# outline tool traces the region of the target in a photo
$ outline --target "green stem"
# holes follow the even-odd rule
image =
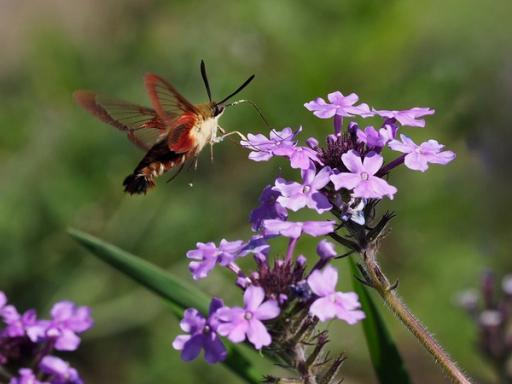
[[[446,376],[450,379],[452,383],[465,384],[471,384],[470,380],[444,350],[435,338],[431,335],[423,324],[415,317],[402,300],[396,293],[396,285],[392,285],[382,271],[376,260],[376,251],[374,247],[370,247],[362,252],[363,257],[370,284],[380,295],[391,310],[401,321],[441,366]]]

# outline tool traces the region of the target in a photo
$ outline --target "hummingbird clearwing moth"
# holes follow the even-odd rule
[[[144,194],[155,185],[155,179],[173,168],[182,167],[187,160],[195,158],[207,144],[212,145],[223,138],[216,137],[218,131],[225,134],[218,122],[226,107],[234,104],[225,104],[229,99],[237,94],[255,78],[253,74],[233,92],[222,100],[217,102],[212,100],[211,92],[204,61],[201,61],[201,73],[209,101],[202,104],[193,104],[177,91],[172,84],[155,74],[149,73],[145,75],[144,82],[151,102],[152,108],[142,106],[104,96],[92,91],[78,90],[72,94],[78,104],[98,119],[126,133],[129,140],[147,152],[131,174],[124,179],[124,190],[130,194]]]

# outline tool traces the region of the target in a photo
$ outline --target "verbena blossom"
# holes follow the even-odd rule
[[[37,377],[31,369],[25,368],[19,369],[18,376],[14,377],[10,380],[9,384],[50,384],[47,382],[43,382],[38,380]]]
[[[224,307],[218,310],[217,316],[220,323],[217,329],[220,335],[227,336],[233,343],[239,343],[243,341],[247,338],[254,346],[257,349],[270,345],[271,341],[271,337],[262,321],[276,318],[280,312],[279,306],[275,300],[269,300],[265,301],[265,291],[260,287],[249,286],[244,293],[244,307],[232,307],[234,308]]]
[[[401,111],[397,110],[377,110],[373,109],[373,112],[378,115],[385,118],[397,120],[400,124],[404,126],[417,127],[425,127],[426,121],[420,117],[434,114],[435,110],[428,108],[415,107],[410,109]]]
[[[27,334],[32,341],[37,342],[46,340],[50,340],[54,345],[55,349],[63,351],[72,351],[77,349],[80,343],[80,338],[78,334],[84,332],[92,326],[93,322],[90,313],[89,307],[78,307],[73,303],[68,301],[64,301],[55,304],[51,310],[52,320],[42,320],[27,326]]]
[[[341,172],[331,176],[331,180],[337,190],[344,188],[349,190],[353,190],[352,196],[363,198],[375,198],[379,199],[387,196],[392,199],[397,190],[396,188],[390,185],[383,179],[374,175],[380,170],[383,163],[383,157],[375,153],[370,153],[362,160],[361,156],[354,151],[350,151],[341,156],[343,163],[350,172]]]
[[[252,225],[253,230],[258,231],[261,227],[263,220],[270,219],[279,219],[284,220],[288,217],[287,211],[277,200],[281,195],[279,191],[273,190],[273,186],[268,186],[264,188],[264,189],[259,198],[260,205],[251,212],[250,217],[250,222]]]
[[[356,131],[358,141],[364,143],[369,147],[379,152],[393,136],[392,129],[391,127],[382,128],[377,131],[373,126],[368,126],[363,130],[359,129]]]
[[[312,101],[305,103],[304,106],[316,116],[323,119],[331,118],[336,115],[340,116],[367,115],[371,115],[371,112],[366,104],[364,104],[357,106],[354,105],[360,98],[354,93],[344,96],[341,92],[337,91],[328,94],[328,103],[322,98],[318,98]]]
[[[402,134],[400,136],[401,141],[393,140],[388,143],[390,148],[396,151],[401,152],[406,154],[404,161],[404,165],[410,169],[425,172],[428,168],[429,163],[444,165],[452,161],[455,157],[454,151],[442,151],[444,145],[440,144],[435,140],[431,139],[419,145],[413,142],[413,140]]]
[[[70,364],[59,358],[54,356],[45,356],[41,361],[39,365],[42,372],[48,376],[52,383],[59,384],[84,384],[78,373],[76,369],[70,366]]]
[[[199,242],[197,244],[197,248],[187,252],[187,258],[194,260],[189,264],[189,268],[193,275],[194,279],[200,279],[206,277],[210,271],[214,268],[217,263],[226,266],[233,262],[239,255],[244,246],[244,241],[229,241],[222,239],[218,247],[212,242],[205,243]]]
[[[51,319],[39,319],[35,310],[31,309],[20,314],[14,306],[7,303],[7,299],[4,293],[0,291],[0,350],[0,364],[11,377],[9,384],[82,384],[78,372],[62,359],[53,354],[58,351],[75,351],[80,343],[80,334],[90,329],[93,325],[90,308],[83,306],[79,306],[69,301],[62,301],[55,304],[51,310]]]
[[[325,239],[322,239],[318,244],[316,250],[318,255],[323,259],[330,259],[336,256],[337,254],[334,244]]]
[[[275,157],[288,158],[287,164],[297,177],[292,179],[277,177],[264,188],[257,207],[249,214],[252,233],[248,241],[242,240],[200,243],[186,255],[191,261],[189,267],[194,279],[206,277],[213,268],[222,267],[233,273],[234,285],[243,292],[244,307],[222,307],[206,316],[193,308],[187,311],[181,327],[189,334],[176,337],[174,348],[181,350],[184,361],[197,357],[201,348],[206,350],[205,343],[214,337],[218,347],[222,336],[234,343],[249,342],[257,349],[263,349],[305,372],[317,372],[313,378],[299,375],[301,379],[329,384],[339,382],[338,373],[343,356],[328,360],[322,350],[327,342],[327,333],[316,330],[317,322],[338,319],[353,325],[363,319],[364,315],[356,293],[336,291],[338,272],[333,265],[341,258],[353,252],[361,253],[380,238],[393,214],[388,212],[377,218],[377,205],[384,198],[393,199],[398,190],[390,182],[395,171],[403,165],[410,167],[409,157],[416,156],[416,161],[447,163],[454,157],[429,140],[429,146],[408,146],[397,140],[398,132],[408,126],[425,126],[424,117],[434,112],[429,108],[418,108],[402,111],[377,110],[361,102],[356,94],[344,95],[340,92],[332,92],[327,99],[318,98],[305,104],[306,108],[322,119],[332,118],[333,130],[320,139],[310,136],[302,146],[299,136],[302,129],[271,130],[268,136],[250,133],[240,144],[249,151],[249,158],[257,162],[268,161]],[[320,237],[316,251],[296,250],[304,236]],[[360,130],[358,119],[372,117],[378,123]],[[272,243],[278,239],[286,239],[287,249],[276,251]],[[338,255],[336,245],[323,237],[327,237],[349,250]],[[246,260],[238,265],[238,258],[253,255],[253,266]],[[220,354],[209,353],[208,362],[220,360]],[[306,209],[310,216],[293,217],[294,213]],[[281,382],[270,376],[267,382]],[[389,148],[404,152],[397,155]]]
[[[286,221],[269,219],[264,221],[263,225],[264,229],[264,234],[268,236],[279,235],[291,238],[299,238],[304,233],[313,236],[319,236],[326,235],[332,232],[335,225],[335,221],[317,221],[295,222]]]
[[[241,145],[251,150],[249,158],[255,161],[268,161],[274,156],[278,156],[289,157],[291,168],[304,169],[308,169],[311,160],[318,163],[322,162],[315,151],[308,147],[298,146],[295,139],[298,134],[303,128],[300,128],[294,132],[290,128],[286,128],[281,131],[272,130],[269,135],[269,140],[262,134],[255,135],[249,134],[246,140],[241,140]]]
[[[467,312],[477,331],[476,343],[471,340],[471,345],[476,344],[485,361],[491,362],[490,366],[503,378],[503,382],[511,382],[512,374],[509,369],[509,362],[512,355],[512,340],[510,336],[510,330],[512,326],[512,304],[511,275],[504,275],[500,281],[493,270],[484,270],[481,275],[479,286],[460,293],[457,298],[457,303]]]
[[[223,301],[217,298],[213,298],[210,305],[208,317],[204,318],[195,308],[185,310],[184,318],[180,323],[181,329],[188,334],[177,336],[172,345],[177,350],[181,351],[181,356],[184,361],[190,361],[195,359],[203,349],[205,359],[208,363],[213,364],[224,360],[227,355],[227,350],[217,334],[217,329],[218,325],[217,314],[218,310],[223,306]]]
[[[307,282],[313,293],[318,297],[313,303],[310,308],[310,313],[318,317],[320,321],[326,321],[335,318],[346,321],[349,324],[354,324],[361,320],[365,317],[364,313],[358,309],[361,307],[356,294],[352,292],[346,293],[336,291],[336,287],[338,279],[338,271],[333,267],[329,265],[322,270],[314,270],[308,278]]]
[[[296,136],[300,131],[293,132],[291,128],[285,128],[281,131],[271,130],[268,138],[261,134],[255,134],[257,135],[249,134],[247,136],[247,140],[242,140],[241,145],[251,150],[248,158],[254,161],[269,161],[274,155],[284,156],[284,153],[288,153],[296,146],[295,139]]]
[[[307,206],[308,208],[314,209],[319,213],[323,213],[333,208],[328,199],[321,191],[329,182],[329,178],[332,172],[330,167],[324,167],[317,174],[316,167],[311,163],[309,168],[302,171],[302,183],[292,182],[287,181],[281,178],[276,179],[275,185],[273,189],[281,195],[277,198],[277,202],[283,207],[296,211]]]

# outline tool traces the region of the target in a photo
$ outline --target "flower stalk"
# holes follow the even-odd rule
[[[371,246],[361,252],[363,260],[368,285],[375,289],[389,308],[418,340],[423,346],[434,358],[442,368],[447,377],[454,383],[463,384],[471,384],[470,380],[450,357],[439,343],[420,321],[414,315],[399,296],[396,291],[398,284],[391,284],[388,279],[382,271],[377,261],[377,253],[376,246]]]

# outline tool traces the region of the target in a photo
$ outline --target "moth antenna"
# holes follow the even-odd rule
[[[210,102],[212,102],[211,91],[207,75],[206,68],[204,61],[205,60],[201,60],[201,64],[200,67],[201,73],[206,89],[208,97]]]
[[[237,94],[242,90],[254,79],[255,75],[252,75],[236,90],[228,96],[226,97],[221,101],[216,104],[222,104],[229,99]]]

